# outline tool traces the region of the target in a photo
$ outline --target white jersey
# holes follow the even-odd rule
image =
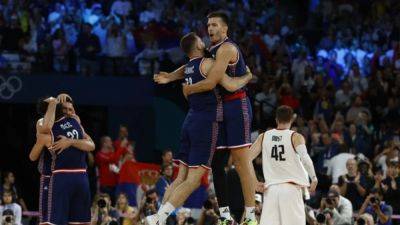
[[[272,129],[264,133],[262,146],[263,170],[265,181],[267,187],[274,184],[288,183],[290,182],[302,186],[309,186],[308,174],[302,164],[299,156],[296,152],[292,143],[292,137],[295,132],[288,129],[282,130]]]

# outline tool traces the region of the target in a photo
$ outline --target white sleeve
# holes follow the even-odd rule
[[[317,178],[316,175],[313,163],[309,155],[308,155],[306,146],[303,144],[301,144],[296,147],[296,151],[299,155],[302,163],[309,176],[312,180]]]
[[[14,208],[15,218],[15,224],[19,225],[23,224],[21,223],[22,215],[22,210],[20,205],[16,203],[14,203],[14,207],[12,208]]]

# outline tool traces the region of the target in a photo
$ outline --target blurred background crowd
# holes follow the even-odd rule
[[[254,139],[261,132],[274,126],[274,109],[280,105],[288,105],[294,108],[298,116],[292,128],[306,137],[308,150],[313,159],[319,179],[318,191],[307,203],[310,207],[307,212],[309,224],[400,224],[400,179],[399,175],[400,127],[400,2],[396,0],[359,0],[312,0],[306,1],[272,0],[203,1],[167,0],[136,1],[124,0],[107,1],[103,0],[33,0],[29,1],[1,0],[0,5],[0,72],[7,74],[55,74],[93,76],[150,76],[159,71],[172,71],[186,61],[178,46],[180,36],[194,30],[209,44],[205,16],[208,12],[219,9],[226,10],[230,15],[229,37],[237,42],[254,76],[248,87],[254,110],[253,133]],[[146,215],[157,210],[166,186],[172,182],[176,169],[171,163],[175,150],[165,150],[159,164],[160,175],[150,175],[149,181],[130,183],[124,178],[124,164],[136,164],[134,142],[125,139],[128,135],[127,127],[121,126],[119,137],[114,142],[106,136],[97,141],[98,151],[89,158],[94,202],[92,211],[95,224],[108,224],[111,220],[123,224],[136,224]],[[219,220],[211,177],[207,178],[200,193],[187,208],[179,209],[169,223],[181,225],[199,223],[214,224]],[[12,173],[5,172],[0,190],[3,196],[2,207],[3,219],[10,213],[7,209],[12,208],[15,215],[28,210],[17,190]],[[261,158],[257,158],[254,163],[258,179],[263,180]],[[227,172],[232,182],[238,179],[233,168],[227,166]],[[240,204],[232,201],[233,207],[240,216]],[[257,204],[262,205],[262,196],[257,195]],[[233,195],[241,190],[232,190]]]

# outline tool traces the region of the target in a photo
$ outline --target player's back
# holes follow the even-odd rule
[[[214,90],[193,94],[188,96],[189,107],[190,107],[189,114],[200,114],[215,121],[218,109],[222,112],[222,107],[219,95],[217,89],[212,89]],[[201,65],[206,58],[193,58],[186,64],[184,73],[185,75],[185,80],[187,84],[194,84],[203,80],[206,79],[206,75],[201,71]]]
[[[86,169],[86,153],[72,146],[68,148],[57,152],[53,154],[53,159],[52,170],[71,169]],[[64,117],[54,123],[52,130],[53,138],[56,142],[59,138],[59,136],[64,136],[68,138],[75,139],[83,139],[83,130],[80,124],[75,118],[71,117]]]
[[[300,158],[296,152],[292,143],[292,137],[295,132],[291,130],[287,129],[283,130],[275,129],[267,131],[264,134],[262,146],[263,168],[265,183],[268,186],[275,184],[286,183],[293,183],[297,184],[301,186],[309,186],[308,176],[300,160]]]

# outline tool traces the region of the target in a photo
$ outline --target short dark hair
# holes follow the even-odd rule
[[[145,196],[148,197],[148,196],[153,194],[156,193],[157,195],[157,192],[155,188],[153,188],[147,191],[146,192]]]
[[[286,105],[281,105],[283,106],[279,106],[276,111],[276,118],[278,121],[279,122],[284,123],[288,123],[292,120],[293,116],[294,113],[292,108],[291,107]]]
[[[216,11],[209,13],[207,16],[208,19],[218,17],[216,18],[220,18],[228,27],[229,25],[229,18],[228,14],[223,11]]]
[[[185,54],[189,54],[193,49],[197,39],[195,38],[197,37],[196,33],[192,32],[190,32],[181,38],[180,42],[180,46],[182,50]]]
[[[165,153],[171,152],[172,153],[173,152],[172,149],[168,148],[164,149],[162,152],[162,156],[165,156],[167,154]]]

